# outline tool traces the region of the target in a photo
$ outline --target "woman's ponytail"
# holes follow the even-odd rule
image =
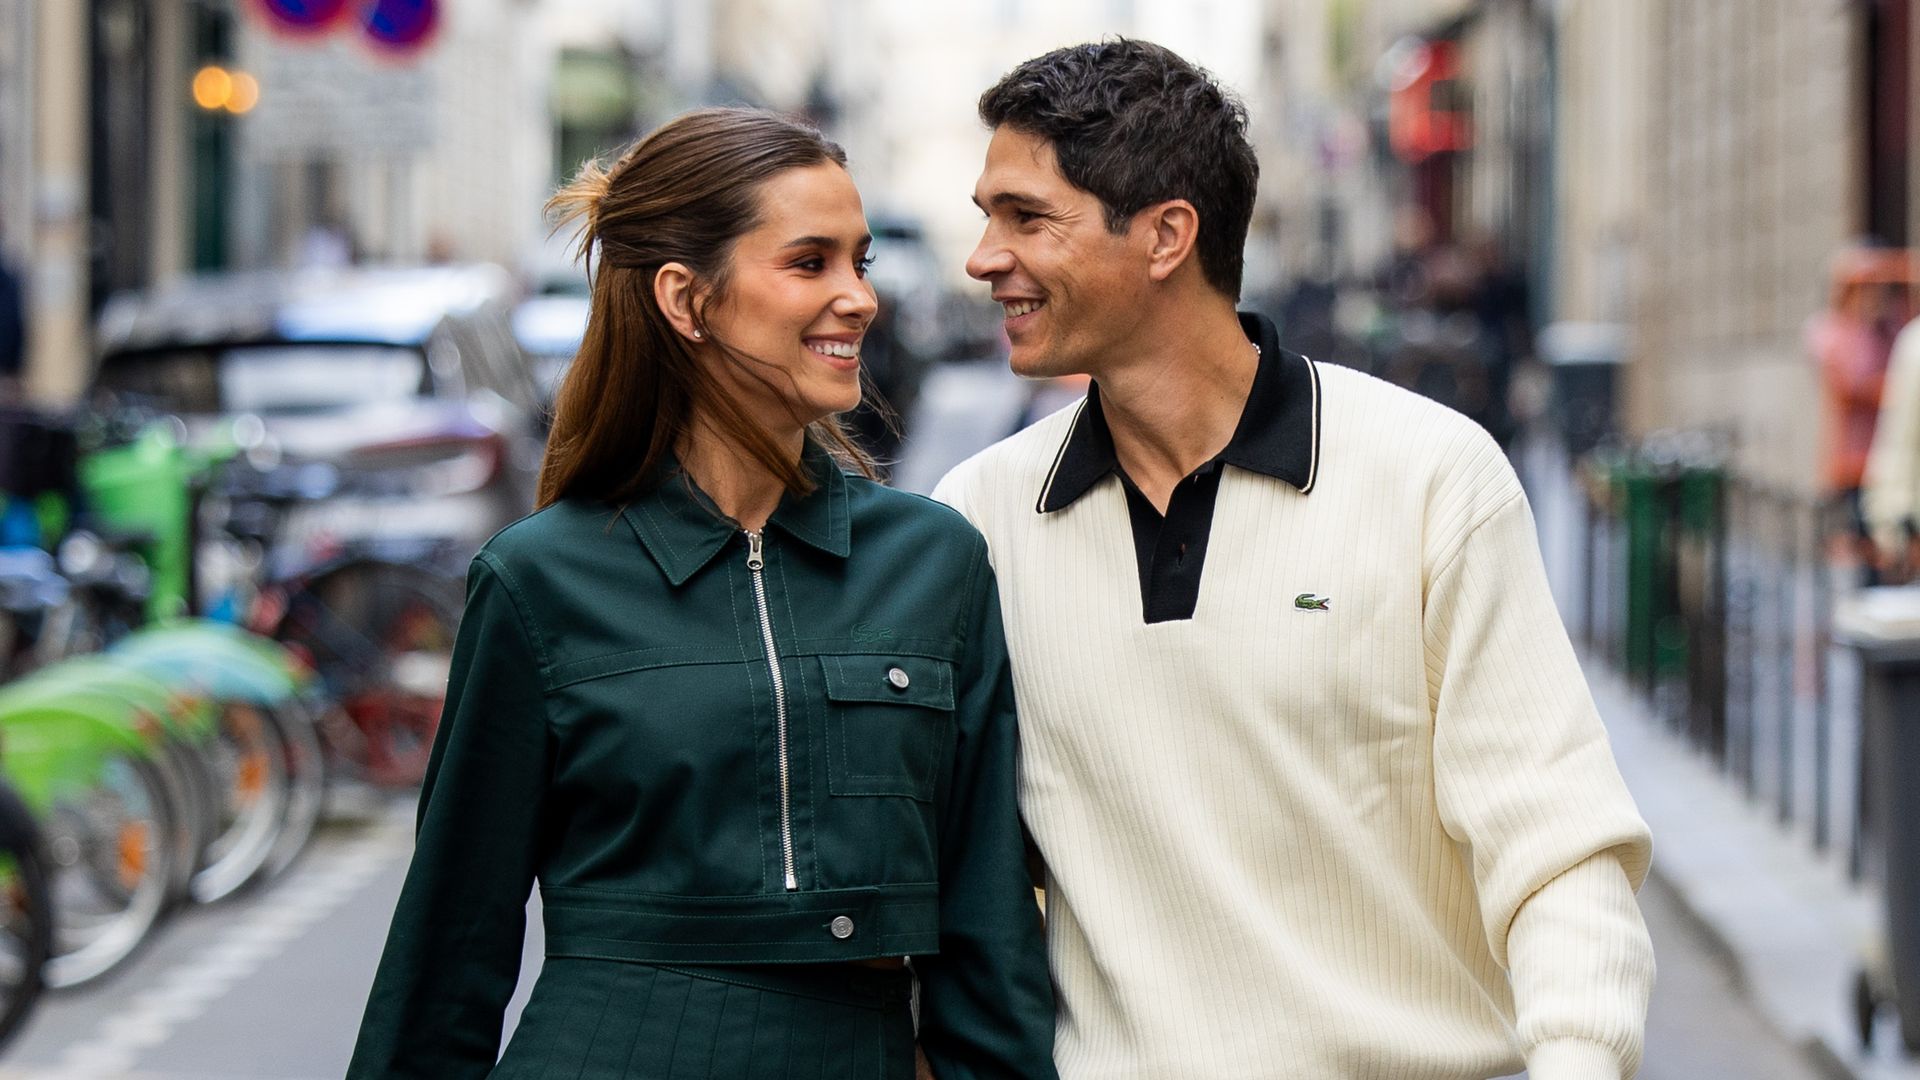
[[[578,232],[578,242],[571,256],[585,263],[598,236],[599,211],[612,186],[613,171],[601,159],[589,159],[580,166],[573,179],[558,189],[547,201],[544,208],[547,219],[552,222],[551,233]]]

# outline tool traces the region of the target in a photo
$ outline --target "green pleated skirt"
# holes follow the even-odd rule
[[[911,976],[903,971],[881,971],[848,965],[662,966],[589,959],[548,957],[524,1013],[491,1077],[495,1080],[913,1080],[914,1034],[910,1008]]]

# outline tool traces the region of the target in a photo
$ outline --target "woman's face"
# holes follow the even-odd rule
[[[781,172],[765,182],[759,193],[760,223],[736,242],[725,289],[705,311],[706,323],[713,337],[727,344],[740,358],[714,347],[703,350],[706,361],[719,367],[719,374],[772,431],[785,432],[856,407],[860,401],[860,350],[862,338],[877,310],[875,292],[865,276],[870,238],[860,197],[848,173],[838,165],[825,163]]]

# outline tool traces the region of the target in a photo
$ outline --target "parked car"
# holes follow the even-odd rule
[[[543,414],[550,418],[554,397],[581,344],[588,319],[590,300],[585,293],[553,292],[528,297],[515,308],[512,319],[515,336],[529,360],[542,401]]]
[[[99,321],[100,356],[88,384],[91,403],[104,409],[148,408],[182,418],[189,443],[235,439],[256,462],[319,463],[376,483],[358,483],[304,509],[285,539],[314,534],[348,541],[382,537],[435,537],[472,547],[530,509],[543,436],[540,387],[510,328],[513,279],[500,267],[476,266],[214,274],[111,299]]]

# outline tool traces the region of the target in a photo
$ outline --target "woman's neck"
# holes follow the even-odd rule
[[[696,422],[678,450],[681,465],[721,512],[752,532],[761,529],[777,507],[785,491],[784,483],[771,473],[738,443],[719,435],[711,424]],[[799,460],[805,445],[804,428],[779,435],[780,446],[791,450],[793,460]]]

